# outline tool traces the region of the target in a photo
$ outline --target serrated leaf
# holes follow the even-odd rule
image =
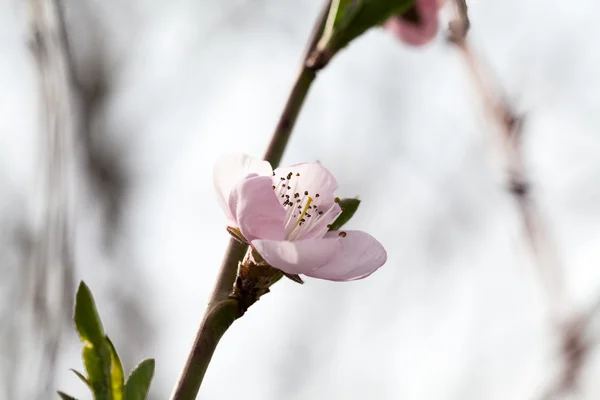
[[[139,364],[130,374],[125,385],[126,400],[145,400],[154,374],[155,363],[154,359],[146,359]]]
[[[58,391],[57,393],[62,400],[77,400],[77,399],[64,393],[65,392]]]
[[[353,40],[361,35],[371,28],[381,24],[393,15],[402,14],[409,10],[414,4],[416,0],[334,0],[323,37],[319,45],[319,50],[334,53],[345,47]]]
[[[92,390],[94,390],[93,389],[90,383],[86,377],[83,374],[76,370],[72,369],[71,370],[72,372],[76,374],[79,378],[81,380]]]
[[[353,216],[357,210],[360,204],[360,200],[356,198],[347,198],[339,200],[339,204],[342,209],[342,213],[338,217],[330,226],[329,231],[339,230],[342,226],[346,224]]]
[[[81,341],[90,343],[97,346],[104,342],[105,334],[92,294],[88,286],[81,280],[76,296],[74,319],[75,325],[80,337]]]
[[[106,340],[109,346],[111,358],[111,388],[112,392],[113,400],[123,400],[124,396],[124,376],[122,364],[120,359],[113,344],[107,336]]]

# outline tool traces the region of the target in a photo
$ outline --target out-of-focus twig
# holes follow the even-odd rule
[[[221,338],[234,321],[242,316],[245,311],[245,307],[238,298],[230,296],[235,282],[239,263],[246,253],[248,246],[231,239],[208,305],[181,375],[171,396],[171,400],[194,400],[198,393],[205,374],[213,354]],[[278,166],[285,150],[297,118],[301,110],[309,90],[321,66],[309,65],[308,60],[314,49],[323,31],[331,4],[330,0],[324,2],[322,10],[317,19],[307,45],[300,69],[264,157],[274,167]]]
[[[560,264],[555,245],[547,227],[543,222],[541,213],[530,193],[530,183],[525,170],[521,144],[522,125],[523,121],[521,117],[517,116],[507,102],[495,95],[490,83],[467,41],[466,36],[470,26],[465,0],[454,0],[457,18],[449,24],[449,41],[459,49],[464,58],[471,76],[480,94],[485,108],[500,135],[500,141],[504,160],[509,177],[509,188],[517,202],[530,247],[535,257],[548,299],[552,318],[559,330],[560,338],[560,352],[563,363],[561,375],[556,384],[543,396],[543,400],[550,400],[576,390],[580,374],[589,353],[592,344],[586,339],[586,330],[600,309],[600,302],[592,307],[589,312],[575,315],[569,312],[563,276],[564,271]]]
[[[449,23],[449,41],[455,45],[463,56],[475,86],[481,97],[483,105],[490,119],[494,124],[493,128],[500,134],[495,139],[500,145],[502,156],[508,176],[508,186],[517,203],[526,233],[527,240],[537,263],[550,304],[554,319],[560,321],[564,312],[564,308],[566,301],[561,268],[558,255],[547,225],[543,222],[542,215],[537,204],[531,196],[530,185],[525,169],[521,143],[521,138],[523,123],[523,118],[515,113],[511,106],[502,98],[496,95],[489,78],[484,72],[482,64],[475,55],[466,38],[470,25],[467,13],[467,8],[465,0],[454,0],[457,18]]]
[[[36,219],[40,223],[32,231],[34,245],[23,281],[26,287],[22,292],[22,301],[27,307],[26,313],[32,320],[22,326],[40,342],[44,352],[41,369],[37,374],[28,366],[27,376],[37,375],[41,391],[37,398],[47,396],[54,376],[55,364],[63,326],[70,315],[72,301],[74,264],[72,253],[72,195],[74,175],[74,137],[78,122],[75,116],[69,53],[64,30],[64,17],[59,0],[27,0],[31,50],[37,69],[41,109],[40,167],[41,175],[36,186]],[[26,351],[35,352],[35,350],[25,346]]]

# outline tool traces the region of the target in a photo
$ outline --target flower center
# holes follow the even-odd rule
[[[327,232],[329,227],[339,215],[339,208],[334,207],[334,204],[324,204],[319,202],[320,193],[311,193],[307,190],[301,190],[300,174],[290,172],[285,176],[277,177],[274,171],[273,176],[273,189],[283,207],[286,211],[285,222],[285,238],[288,240],[297,240],[312,237],[321,237]]]

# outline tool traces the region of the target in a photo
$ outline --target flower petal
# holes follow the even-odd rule
[[[286,211],[279,202],[272,188],[272,181],[270,176],[259,176],[252,174],[237,185],[236,189],[231,194],[229,200],[229,205],[232,211],[235,210],[234,217],[243,236],[249,241],[256,239],[284,240],[284,219],[286,215]]]
[[[438,28],[438,10],[444,2],[436,0],[416,0],[415,6],[420,20],[416,22],[405,20],[401,15],[395,16],[386,21],[385,28],[391,32],[401,40],[408,44],[415,46],[421,46],[427,44],[436,36]]]
[[[309,196],[313,198],[313,205],[323,206],[323,209],[329,208],[334,199],[334,194],[338,187],[337,182],[331,172],[324,167],[319,163],[303,163],[294,165],[287,167],[277,168],[273,177],[274,184],[277,185],[281,183],[281,178],[285,178],[290,177],[288,184],[291,188],[291,193],[299,193],[301,197],[307,191]],[[318,193],[319,197],[315,197]]]
[[[250,174],[255,173],[262,176],[272,176],[272,170],[271,165],[266,161],[259,159],[240,153],[236,153],[223,156],[218,159],[213,170],[213,180],[216,191],[218,201],[230,220],[236,222],[233,215],[228,206],[228,201],[232,191],[240,181]]]
[[[317,268],[310,272],[304,274],[311,277],[335,281],[347,281],[365,278],[374,272],[384,264],[387,260],[387,254],[385,249],[377,240],[367,233],[360,231],[343,231],[344,237],[340,236],[342,231],[334,231],[326,233],[323,240],[337,240],[341,245],[340,251],[327,265]]]
[[[335,239],[311,239],[296,241],[253,240],[251,244],[265,260],[272,266],[289,274],[304,274],[329,263],[340,250],[340,245],[339,240]]]

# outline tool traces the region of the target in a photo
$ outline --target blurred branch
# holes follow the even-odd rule
[[[559,379],[541,398],[541,400],[552,400],[557,399],[577,389],[579,377],[589,358],[590,352],[596,344],[587,334],[594,320],[600,313],[600,296],[586,312],[573,316],[568,323],[562,326],[561,337],[561,353],[563,360],[563,364]]]
[[[517,115],[509,104],[501,96],[496,96],[491,86],[489,77],[484,74],[481,63],[474,54],[466,39],[470,24],[467,13],[467,7],[464,0],[454,0],[458,17],[449,24],[449,41],[458,48],[465,61],[476,88],[479,92],[485,109],[499,134],[499,141],[508,175],[509,189],[517,203],[526,233],[527,240],[537,262],[539,271],[542,276],[554,316],[559,322],[565,301],[565,289],[562,283],[562,274],[559,258],[554,251],[555,247],[553,241],[548,232],[548,228],[541,218],[542,214],[531,195],[530,184],[525,170],[521,144],[523,121],[522,117]]]
[[[244,314],[245,310],[239,299],[230,297],[236,279],[238,264],[247,252],[248,246],[231,239],[204,316],[184,368],[172,395],[170,400],[195,400],[209,364],[220,339],[233,322]],[[275,168],[280,162],[297,119],[312,83],[316,77],[319,67],[309,65],[308,60],[314,49],[324,29],[330,7],[332,1],[325,1],[321,12],[318,17],[307,45],[300,69],[264,157]]]
[[[70,60],[64,27],[64,17],[58,0],[28,0],[31,39],[30,46],[37,68],[43,125],[40,149],[44,150],[39,158],[42,162],[41,170],[43,174],[36,196],[37,203],[36,216],[41,222],[39,230],[33,230],[33,250],[28,256],[29,261],[26,269],[22,302],[29,308],[26,313],[31,319],[25,326],[42,345],[44,355],[41,359],[42,366],[38,376],[42,392],[38,396],[45,396],[52,385],[57,354],[64,322],[68,320],[69,312],[64,311],[72,309],[73,277],[72,220],[71,211],[74,156],[74,139],[77,123],[74,111]],[[28,365],[28,376],[35,374]],[[36,350],[23,346],[28,351]]]
[[[525,170],[521,144],[523,121],[512,109],[506,101],[494,95],[488,78],[483,74],[481,64],[475,56],[466,39],[470,24],[465,0],[454,0],[457,18],[449,23],[449,41],[456,45],[465,60],[472,78],[479,91],[484,105],[490,117],[494,121],[501,136],[500,141],[509,177],[509,188],[517,202],[530,247],[536,259],[550,303],[553,320],[559,328],[561,346],[560,350],[563,362],[562,372],[557,384],[542,399],[549,400],[565,394],[576,389],[580,374],[589,354],[591,345],[585,338],[586,329],[600,309],[600,302],[593,306],[589,312],[579,315],[568,315],[566,292],[563,282],[563,270],[557,255],[552,249],[556,249],[546,225],[542,223],[541,213],[531,196],[530,185]]]

